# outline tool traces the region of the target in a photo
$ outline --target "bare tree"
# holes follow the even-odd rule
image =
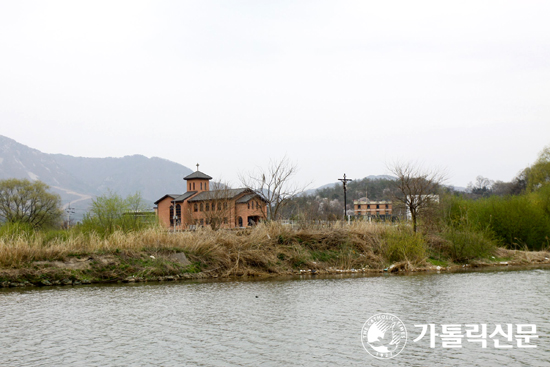
[[[256,169],[255,171],[239,175],[239,179],[244,186],[254,191],[266,201],[267,205],[267,220],[273,220],[278,219],[281,209],[287,204],[289,200],[304,192],[308,185],[302,186],[296,184],[291,180],[297,171],[297,167],[286,156],[278,161],[271,160],[266,169]]]
[[[471,193],[475,195],[486,197],[491,195],[492,193],[495,182],[489,179],[482,176],[477,176],[475,183],[470,182],[467,187],[467,190]]]
[[[209,201],[205,203],[205,212],[204,210],[205,223],[210,225],[213,230],[217,230],[226,225],[233,220],[234,213],[232,211],[231,200],[233,196],[233,191],[228,184],[220,182],[212,182],[208,195]]]
[[[440,187],[446,180],[446,174],[438,170],[424,168],[420,165],[415,163],[400,163],[398,162],[387,168],[397,177],[394,183],[394,190],[392,194],[393,200],[403,205],[410,214],[413,225],[414,232],[417,232],[417,221],[420,213],[423,209],[427,209],[437,201],[435,195]]]

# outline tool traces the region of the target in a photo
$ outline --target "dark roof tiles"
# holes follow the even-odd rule
[[[156,205],[161,201],[167,197],[174,198],[181,196],[180,194],[167,194],[163,196],[163,197],[153,203]]]
[[[189,202],[212,200],[230,199],[246,191],[246,188],[242,188],[238,189],[217,190],[211,191],[204,191],[200,193],[194,197],[189,200]]]
[[[192,196],[197,192],[195,191],[189,191],[182,195],[178,195],[175,199],[174,201],[178,202],[182,202],[188,198]]]
[[[191,174],[185,177],[184,176],[184,180],[198,179],[203,179],[210,180],[213,178],[199,171],[196,171]]]
[[[253,193],[251,194],[245,195],[236,201],[236,203],[246,203],[250,201],[252,199],[258,196],[257,194]]]

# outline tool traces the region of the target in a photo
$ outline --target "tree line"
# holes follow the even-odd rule
[[[392,200],[394,211],[409,212],[415,233],[419,224],[423,230],[436,222],[440,225],[455,229],[465,225],[483,230],[488,229],[505,243],[540,248],[550,235],[550,147],[545,147],[533,164],[527,167],[509,182],[495,181],[479,176],[468,187],[466,192],[458,192],[445,185],[445,175],[437,170],[428,170],[415,163],[396,163],[389,168],[394,178],[364,178],[348,183],[348,209],[353,209],[353,201],[366,196],[372,200]],[[267,167],[241,176],[241,183],[263,197],[267,205],[267,220],[291,219],[300,220],[325,220],[330,221],[342,219],[344,210],[342,185],[338,184],[320,189],[312,194],[304,194],[305,186],[296,185],[294,181],[296,166],[285,157],[279,161],[271,161]],[[63,212],[59,196],[50,192],[47,185],[39,181],[10,179],[0,181],[0,223],[19,223],[35,229],[60,227],[63,223]],[[80,227],[86,230],[109,234],[117,230],[133,230],[152,222],[150,217],[142,215],[147,209],[139,193],[123,198],[115,193],[109,193],[94,199]],[[431,202],[436,195],[441,198],[440,204]],[[515,218],[512,222],[508,218]]]

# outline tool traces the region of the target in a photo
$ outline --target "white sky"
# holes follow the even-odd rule
[[[351,178],[388,173],[385,164],[397,160],[415,160],[448,170],[450,184],[465,186],[478,175],[507,182],[536,159],[538,152],[550,142],[550,1],[230,1],[0,1],[0,133],[41,151],[89,157],[101,157],[140,154],[173,160],[193,169],[198,161],[203,172],[238,185],[237,175],[286,155],[299,166],[298,182],[312,181],[312,187],[335,181],[345,173]]]

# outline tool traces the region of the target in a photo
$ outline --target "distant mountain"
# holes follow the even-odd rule
[[[88,158],[57,154],[46,154],[19,143],[12,139],[0,135],[0,179],[17,178],[43,181],[62,197],[63,202],[77,208],[77,217],[84,212],[94,196],[101,195],[110,190],[124,197],[139,191],[143,197],[152,207],[152,203],[167,193],[185,193],[185,184],[182,178],[193,172],[192,170],[180,164],[156,157],[150,158],[140,155],[127,156],[120,158]]]

